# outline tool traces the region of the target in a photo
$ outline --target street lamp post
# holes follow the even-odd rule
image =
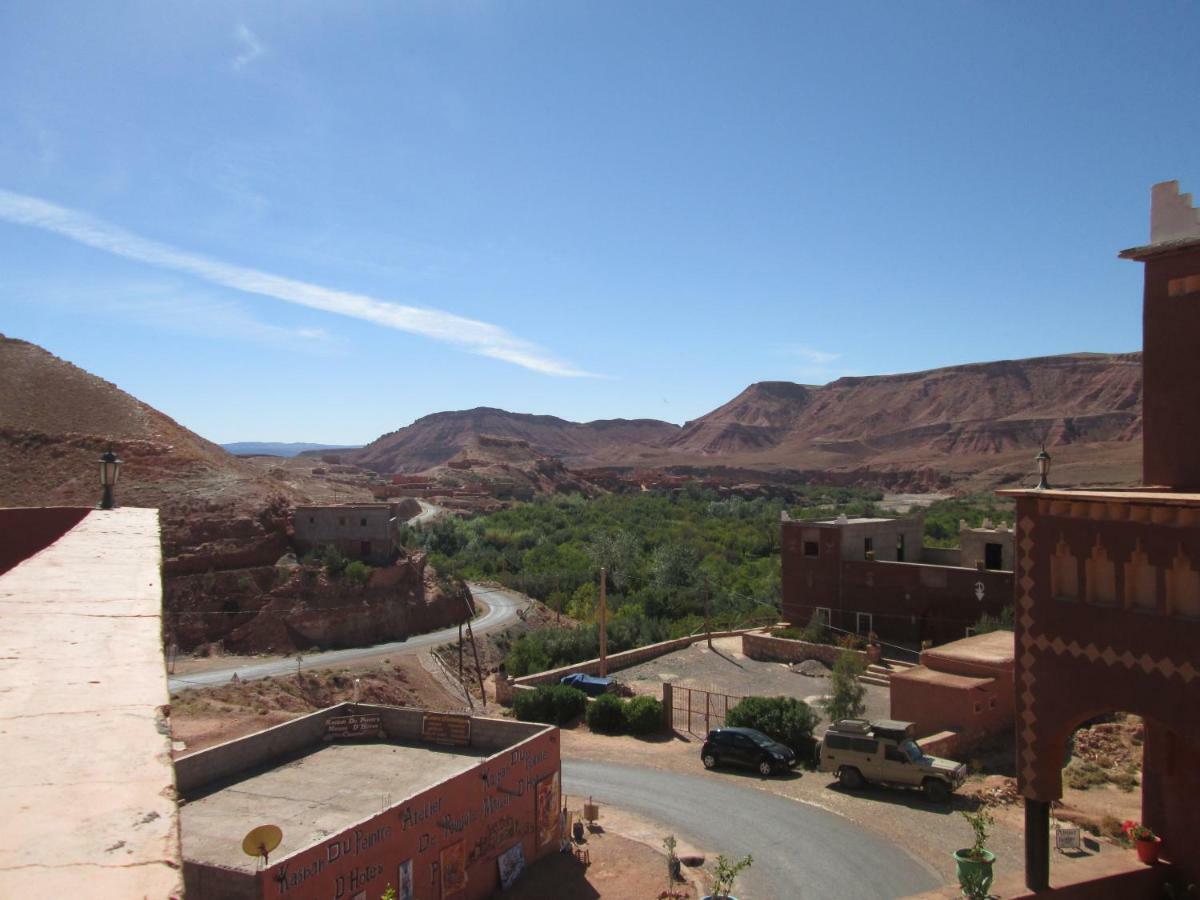
[[[1046,452],[1044,444],[1035,458],[1038,466],[1039,476],[1039,482],[1036,486],[1036,489],[1043,490],[1049,488],[1048,478],[1051,462],[1051,456]]]
[[[115,505],[113,493],[113,489],[118,479],[119,471],[122,461],[115,455],[111,448],[100,457],[99,463],[100,469],[100,481],[103,491],[101,501],[99,505],[100,509],[109,510],[113,509]]]

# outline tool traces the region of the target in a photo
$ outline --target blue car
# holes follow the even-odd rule
[[[579,673],[563,676],[560,680],[560,684],[576,688],[593,697],[602,695],[610,691],[614,681],[610,678],[593,676]]]

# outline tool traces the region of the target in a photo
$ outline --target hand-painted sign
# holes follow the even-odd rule
[[[379,714],[362,714],[330,717],[325,723],[325,740],[337,740],[355,738],[368,738],[383,737],[383,732]]]
[[[424,713],[422,727],[422,738],[427,741],[446,745],[469,746],[471,738],[471,718],[466,715],[461,715],[437,713]]]

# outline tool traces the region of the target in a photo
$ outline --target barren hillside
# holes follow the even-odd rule
[[[898,375],[844,378],[820,387],[780,382],[758,382],[719,408],[681,427],[653,420],[616,420],[582,423],[486,408],[429,415],[342,458],[379,472],[413,472],[440,467],[485,436],[523,440],[536,453],[559,458],[568,466],[714,469],[718,467],[855,481],[887,480],[900,484],[986,489],[1029,475],[1032,455],[1044,440],[1062,483],[1133,483],[1140,475],[1141,355],[1133,354],[1078,354],[965,365]]]
[[[383,473],[420,471],[443,464],[483,435],[525,441],[536,453],[561,458],[566,464],[585,463],[607,449],[621,456],[640,447],[654,449],[679,432],[679,426],[655,420],[602,420],[586,423],[572,422],[555,417],[513,413],[493,408],[482,407],[469,410],[437,413],[420,418],[408,426],[382,436],[360,450],[339,453],[343,460]]]
[[[0,506],[95,505],[99,498],[97,457],[111,446],[124,462],[116,492],[119,504],[159,508],[162,525],[166,627],[185,650],[207,642],[227,641],[246,650],[346,643],[390,632],[403,635],[418,627],[439,627],[460,614],[458,603],[435,588],[435,577],[415,555],[372,580],[371,586],[353,590],[279,561],[289,552],[290,511],[295,504],[337,498],[338,503],[372,499],[369,490],[278,467],[239,459],[111,384],[27,342],[0,336],[0,469]],[[353,595],[353,614],[345,613],[348,593]]]

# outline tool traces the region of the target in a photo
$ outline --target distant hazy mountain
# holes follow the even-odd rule
[[[223,449],[234,455],[270,455],[284,457],[293,457],[309,451],[356,449],[362,445],[333,445],[299,442],[255,442],[250,441],[222,444]]]

